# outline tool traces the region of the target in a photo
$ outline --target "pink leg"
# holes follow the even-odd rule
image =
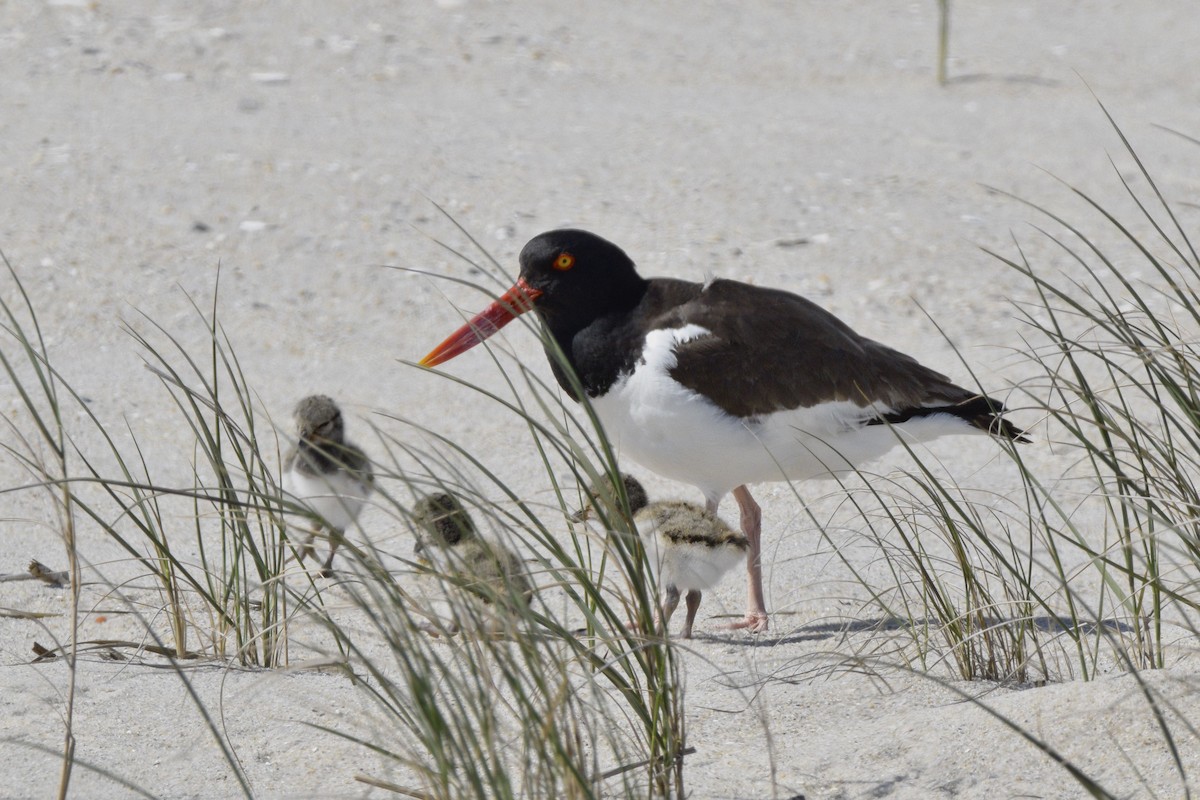
[[[748,589],[748,605],[746,615],[743,620],[732,625],[733,629],[748,628],[752,633],[765,632],[768,628],[768,616],[765,605],[762,577],[761,558],[761,510],[745,485],[741,485],[733,490],[733,495],[739,506],[741,519],[741,528],[749,543],[749,550],[747,554]]]

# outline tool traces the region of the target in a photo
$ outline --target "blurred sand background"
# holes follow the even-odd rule
[[[381,267],[385,264],[480,280],[435,240],[470,250],[440,205],[514,275],[517,252],[532,235],[564,224],[588,228],[624,246],[645,273],[699,279],[711,273],[807,294],[860,330],[965,381],[956,346],[988,389],[1002,396],[1029,374],[1010,302],[1031,299],[1030,287],[981,248],[1013,255],[1012,235],[1046,268],[1065,266],[1065,257],[1029,229],[1037,215],[990,186],[1077,216],[1084,212],[1057,176],[1121,209],[1129,206],[1108,157],[1134,174],[1096,98],[1117,117],[1171,201],[1196,202],[1198,148],[1154,126],[1200,135],[1198,11],[1195,2],[976,0],[953,3],[949,85],[935,81],[936,2],[599,3],[515,2],[0,2],[0,244],[39,312],[53,363],[113,431],[133,427],[159,480],[190,485],[191,435],[122,324],[149,332],[151,319],[198,348],[205,337],[186,295],[208,305],[221,266],[220,315],[264,410],[282,425],[298,397],[320,391],[340,399],[362,444],[381,410],[423,423],[471,445],[530,500],[552,500],[525,433],[478,396],[410,365],[484,302],[477,291]],[[693,798],[928,798],[1075,797],[1081,792],[1061,768],[945,687],[902,673],[880,680],[831,665],[852,649],[839,632],[862,598],[827,572],[834,560],[786,488],[762,488],[771,633],[758,637],[723,634],[712,615],[740,610],[745,586],[739,573],[706,599],[687,666],[690,738],[687,779]],[[258,796],[266,797],[386,797],[352,779],[381,769],[378,757],[304,726],[355,719],[365,701],[333,674],[248,672],[210,665],[190,674],[201,697],[220,713]],[[79,758],[163,797],[228,798],[239,791],[173,671],[93,659],[80,663],[76,726]],[[1136,683],[1117,671],[1096,681],[1015,690],[960,683],[1127,797],[1144,793],[1138,774],[1170,798],[1180,790]],[[0,619],[0,796],[51,797],[57,783],[64,665],[29,665],[32,643],[64,636],[65,622]],[[30,558],[66,566],[44,494],[0,494],[0,573],[20,572]],[[933,448],[966,486],[1017,489],[1018,476],[988,441],[967,440]],[[1193,639],[1171,650],[1172,668],[1147,678],[1200,722]],[[0,606],[62,613],[67,593],[32,582],[0,584]],[[111,541],[84,525],[79,548],[112,581],[137,573]],[[84,638],[106,638],[121,621],[96,622],[115,603],[96,591],[85,596]],[[127,797],[128,790],[78,767],[73,797]],[[463,356],[446,369],[476,383],[496,380],[490,358]],[[507,345],[550,380],[539,345],[516,325]],[[0,410],[21,421],[20,401],[0,380]],[[0,459],[3,487],[29,480],[12,460]],[[367,512],[362,529],[386,539],[386,517]],[[691,497],[695,490],[651,478],[653,491]],[[1052,471],[1058,462],[1043,442],[1028,457]]]

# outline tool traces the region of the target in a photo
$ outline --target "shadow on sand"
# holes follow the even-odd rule
[[[938,628],[938,620],[923,619],[909,620],[897,617],[885,617],[862,620],[844,620],[803,625],[777,633],[770,631],[764,634],[752,635],[734,630],[713,634],[696,634],[697,641],[727,644],[753,648],[772,647],[798,643],[823,641],[861,633],[884,632],[908,629]],[[1134,631],[1130,625],[1114,620],[1105,620],[1099,623],[1083,621],[1076,623],[1069,618],[1044,615],[1032,618],[1033,625],[1041,632],[1054,633],[1073,630],[1086,635],[1094,634],[1101,627],[1114,633],[1128,633]],[[988,617],[984,621],[989,628],[999,627],[1014,620],[997,617]],[[775,612],[771,618],[774,623],[794,612]],[[736,615],[720,615],[712,619],[736,618]]]

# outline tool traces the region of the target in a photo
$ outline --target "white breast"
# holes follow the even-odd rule
[[[745,539],[733,533],[724,522],[708,513],[698,505],[675,501],[651,503],[634,514],[634,522],[646,548],[650,562],[663,586],[671,585],[684,590],[706,590],[716,585],[725,573],[744,559],[747,546]]]
[[[364,506],[371,487],[341,471],[326,476],[312,475],[293,469],[283,475],[283,489],[293,500],[306,506],[315,514],[337,530],[343,531],[352,524]]]
[[[651,528],[644,531],[639,527],[650,562],[656,573],[659,585],[664,586],[672,585],[682,590],[707,590],[715,586],[728,571],[743,561],[745,552],[735,547],[709,547],[702,544],[682,544],[668,542]]]

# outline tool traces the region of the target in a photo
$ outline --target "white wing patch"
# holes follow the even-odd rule
[[[677,357],[675,351],[677,346],[703,337],[712,335],[710,331],[697,324],[689,324],[680,328],[654,330],[646,336],[640,363],[651,369],[667,373],[677,365]]]

